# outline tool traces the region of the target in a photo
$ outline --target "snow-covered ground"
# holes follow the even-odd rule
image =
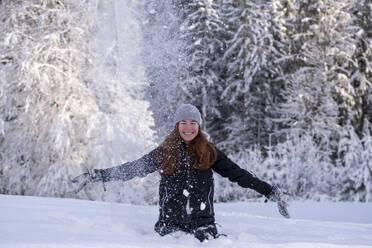
[[[157,218],[158,211],[157,206],[139,206],[124,204],[67,199],[33,197],[0,195],[0,247],[15,248],[68,248],[90,248],[157,247],[161,248],[178,247],[221,247],[267,248],[271,247],[300,248],[319,247],[323,248],[364,247],[372,247],[372,203],[291,203],[290,208],[292,218],[288,220],[279,216],[274,203],[236,203],[216,204],[216,220],[222,226],[218,229],[227,236],[205,243],[201,243],[191,236],[179,233],[174,236],[161,237],[153,231],[153,225]]]

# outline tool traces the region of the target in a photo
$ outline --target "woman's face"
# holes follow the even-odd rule
[[[183,140],[187,143],[191,141],[197,136],[199,129],[199,125],[197,121],[191,120],[183,120],[179,122],[178,129],[181,136]]]

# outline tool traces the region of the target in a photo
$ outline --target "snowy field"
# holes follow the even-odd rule
[[[153,231],[153,225],[157,218],[158,211],[157,206],[139,206],[124,204],[85,201],[81,200],[0,195],[0,247],[15,248],[83,248],[116,248],[155,247],[164,248],[177,247],[260,248],[278,247],[289,248],[304,248],[317,247],[324,248],[359,247],[372,247],[372,204],[352,203],[291,203],[290,208],[292,218],[288,220],[279,216],[274,203],[238,203],[216,204],[216,219],[220,226],[219,231],[228,235],[205,243],[201,243],[191,236],[179,233],[174,236],[161,237]]]

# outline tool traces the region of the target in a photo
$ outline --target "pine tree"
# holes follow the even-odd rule
[[[372,143],[371,134],[369,130],[369,123],[365,123],[366,130],[364,130],[363,138],[360,138],[351,124],[348,124],[344,130],[344,134],[340,140],[339,145],[340,158],[336,166],[333,167],[333,176],[336,180],[335,186],[338,192],[336,199],[344,201],[357,201],[368,202],[372,201],[372,180],[371,155]]]
[[[365,188],[365,194],[366,192],[365,201],[368,202],[372,202],[372,138],[371,123],[369,123],[366,119],[365,121],[364,128],[364,132],[362,142],[363,148],[361,153],[361,157],[360,159],[362,163],[363,173],[363,181]]]
[[[357,40],[356,49],[353,58],[353,63],[349,64],[350,72],[350,82],[355,90],[356,99],[355,100],[356,103],[355,110],[358,114],[353,116],[353,124],[359,136],[363,136],[364,123],[372,123],[372,112],[370,107],[372,103],[372,62],[372,21],[370,17],[372,12],[372,7],[369,0],[362,0],[354,3],[351,9],[354,19],[354,24],[360,28],[360,31],[355,33],[355,39]],[[366,118],[369,122],[364,122]]]
[[[275,128],[275,124],[271,120],[275,115],[275,105],[280,99],[276,98],[277,92],[280,87],[281,70],[278,61],[284,56],[285,52],[282,48],[283,45],[281,39],[280,26],[276,24],[275,19],[277,15],[272,4],[261,1],[223,1],[223,16],[226,24],[229,28],[229,33],[227,37],[227,48],[223,58],[226,65],[226,77],[221,96],[224,103],[230,107],[226,117],[227,121],[224,128],[227,132],[227,138],[220,141],[220,146],[225,147],[232,151],[237,151],[242,148],[246,148],[252,145],[259,145],[263,147],[269,144],[269,137]]]
[[[185,70],[183,75],[182,73],[183,92],[186,96],[186,100],[196,105],[201,111],[202,117],[204,121],[203,125],[203,129],[214,130],[215,119],[219,117],[220,113],[217,107],[219,99],[218,93],[219,81],[219,74],[217,65],[223,46],[220,36],[222,31],[222,24],[219,17],[216,6],[213,1],[199,0],[191,0],[189,1],[183,1],[183,10],[185,14],[185,19],[181,26],[181,37],[185,42],[185,46],[182,50],[182,60],[185,65]]]
[[[298,32],[291,31],[293,42],[291,50],[297,62],[298,67],[289,74],[286,80],[286,92],[283,97],[287,102],[281,105],[284,118],[288,118],[286,123],[290,132],[297,132],[299,136],[303,132],[310,131],[323,152],[322,158],[330,157],[337,149],[337,141],[340,137],[342,126],[350,117],[343,118],[343,113],[347,113],[346,116],[352,116],[352,107],[354,96],[354,92],[351,85],[347,65],[353,62],[352,57],[355,51],[356,41],[352,35],[359,29],[352,24],[352,19],[348,11],[350,6],[347,1],[334,1],[330,0],[324,1],[314,0],[310,1],[297,1],[295,7],[297,13],[296,18],[287,24],[288,28]]]

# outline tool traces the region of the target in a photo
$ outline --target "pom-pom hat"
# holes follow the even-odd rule
[[[179,121],[186,120],[193,120],[198,122],[199,126],[202,124],[202,120],[201,115],[199,111],[194,105],[190,104],[181,104],[177,109],[174,115],[173,123],[174,127]]]

